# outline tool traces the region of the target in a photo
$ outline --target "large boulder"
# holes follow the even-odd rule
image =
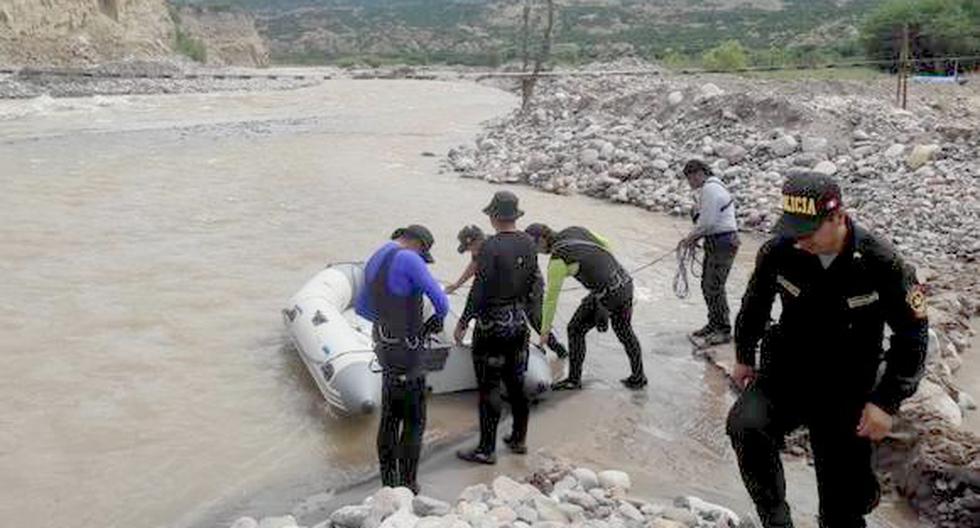
[[[572,471],[572,475],[576,478],[580,485],[584,490],[588,491],[599,486],[598,477],[595,472],[587,468],[578,468]]]
[[[422,496],[417,496],[412,500],[413,512],[420,517],[433,516],[443,516],[450,514],[451,506],[447,503],[433,498]]]
[[[725,92],[716,85],[712,83],[705,83],[701,88],[701,94],[703,98],[708,99],[720,96]]]
[[[934,145],[920,145],[916,146],[906,160],[908,167],[913,170],[919,169],[934,159],[937,154],[941,151],[941,147],[938,145],[932,144]]]
[[[629,475],[625,472],[613,470],[599,472],[598,477],[599,484],[606,489],[617,489],[628,492],[631,488],[631,481]]]
[[[739,163],[744,160],[748,152],[745,148],[739,145],[735,145],[730,143],[721,142],[715,144],[714,148],[717,155],[723,158],[733,165]]]
[[[363,505],[352,505],[343,507],[333,512],[330,516],[331,523],[338,528],[361,528],[371,512],[371,507]]]
[[[768,150],[775,156],[780,157],[786,157],[796,152],[799,145],[795,138],[789,135],[783,135],[771,141],[767,145]]]
[[[815,172],[829,176],[832,176],[837,173],[838,167],[833,162],[827,161],[822,161],[813,168],[814,172]]]
[[[805,136],[802,140],[802,151],[809,154],[825,154],[829,149],[829,142],[826,138],[814,136]]]

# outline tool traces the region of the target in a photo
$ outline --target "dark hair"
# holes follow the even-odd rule
[[[702,172],[706,177],[710,177],[712,174],[711,168],[706,163],[699,159],[690,159],[685,165],[683,171],[685,176],[698,172]]]
[[[554,233],[550,227],[542,223],[535,223],[528,226],[524,231],[536,242],[543,239],[546,248],[550,249],[554,238]]]

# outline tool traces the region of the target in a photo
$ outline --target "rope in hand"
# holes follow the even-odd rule
[[[700,245],[696,244],[684,244],[683,241],[676,248],[675,253],[677,260],[677,269],[673,281],[673,290],[675,294],[679,299],[686,299],[690,293],[689,274],[693,278],[700,278],[703,270],[703,251]]]

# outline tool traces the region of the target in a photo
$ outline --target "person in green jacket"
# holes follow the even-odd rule
[[[556,233],[546,225],[538,223],[528,226],[525,232],[535,240],[539,252],[552,255],[548,267],[546,292],[542,308],[541,336],[549,335],[554,319],[559,295],[565,278],[571,276],[577,279],[589,292],[576,311],[568,326],[570,367],[568,377],[552,386],[556,390],[574,390],[582,388],[581,378],[586,349],[585,337],[590,330],[597,327],[602,332],[610,322],[617,337],[624,347],[631,366],[631,376],[620,380],[628,389],[640,389],[648,383],[644,373],[640,343],[632,327],[633,285],[632,278],[614,257],[608,241],[590,230],[580,227],[570,227]]]

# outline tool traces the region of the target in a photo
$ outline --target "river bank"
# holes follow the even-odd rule
[[[532,106],[489,124],[473,143],[449,150],[445,168],[464,177],[532,186],[561,195],[581,194],[683,217],[689,215],[694,199],[680,173],[686,159],[702,157],[734,193],[741,229],[765,235],[779,216],[779,191],[785,175],[810,170],[839,177],[846,207],[857,222],[889,238],[905,258],[917,266],[920,279],[929,293],[932,334],[926,375],[917,394],[903,406],[901,425],[912,436],[892,447],[897,454],[883,471],[913,503],[942,526],[957,526],[979,514],[972,505],[980,499],[980,489],[956,475],[980,473],[980,437],[961,428],[966,413],[975,412],[974,398],[953,376],[971,358],[971,320],[980,311],[980,237],[975,228],[980,222],[980,141],[975,124],[980,120],[980,91],[976,88],[917,88],[910,110],[895,109],[883,83],[752,81],[732,76],[634,77],[611,75],[592,78],[541,79]]]

